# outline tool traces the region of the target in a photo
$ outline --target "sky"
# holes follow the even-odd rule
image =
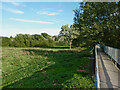
[[[2,27],[1,36],[6,36],[8,37],[13,36],[13,37],[17,34],[21,34],[19,33],[26,34],[35,34],[48,33],[48,34],[53,36],[54,35],[58,35],[61,29],[61,26],[64,25],[68,24],[70,25],[74,23],[74,19],[73,21],[74,15],[74,10],[79,7],[79,2],[2,2],[2,7],[0,7],[2,11]]]

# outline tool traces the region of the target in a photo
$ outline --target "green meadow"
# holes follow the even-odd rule
[[[85,48],[81,49],[74,49],[70,50],[67,48],[61,48],[63,47],[57,48],[17,48],[3,47],[2,50],[2,87],[5,88],[95,88],[94,84],[94,80],[90,78],[89,73],[89,58],[92,57],[92,50],[89,50]]]

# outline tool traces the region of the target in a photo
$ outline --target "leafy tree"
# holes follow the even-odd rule
[[[12,35],[10,38],[6,37],[1,37],[0,39],[4,38],[3,39],[3,45],[1,46],[7,46],[22,47],[53,47],[57,45],[58,46],[64,46],[65,45],[65,41],[63,40],[62,42],[60,38],[62,37],[57,36],[57,41],[53,40],[52,36],[51,36],[46,33],[42,33],[41,35],[37,34],[32,35],[26,34],[17,34],[13,39]]]
[[[68,24],[66,25],[62,25],[61,30],[59,35],[62,36],[66,37],[64,38],[69,42],[69,46],[71,50],[71,46],[73,39],[77,38],[78,34],[79,34],[75,27],[73,26],[75,25],[71,25],[70,28]]]
[[[11,41],[10,38],[6,37],[1,37],[2,42],[2,46],[10,46]]]
[[[2,37],[0,37],[0,47],[2,47]]]
[[[41,33],[42,36],[46,39],[50,38],[51,36],[46,33]]]
[[[54,41],[58,41],[59,39],[59,37],[57,36],[52,36],[52,38]]]
[[[24,41],[25,43],[24,36],[23,34],[17,34],[17,37],[16,35],[13,42],[14,46],[19,47],[25,47],[25,45]]]
[[[119,7],[120,9],[119,4],[119,2],[88,2],[84,3],[80,3],[80,8],[73,11],[75,12],[74,23],[79,29],[80,33],[80,37],[79,37],[82,43],[86,43],[86,44],[91,46],[93,44],[98,42],[99,43],[105,44],[110,46],[119,47],[119,38],[117,37],[120,37],[119,32],[120,34],[119,30],[119,26],[120,26],[119,22],[120,16]],[[110,43],[113,42],[112,44]]]

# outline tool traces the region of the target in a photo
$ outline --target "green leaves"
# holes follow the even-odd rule
[[[41,35],[37,34],[32,35],[26,34],[18,34],[13,38],[14,37],[7,38],[9,37],[0,37],[3,39],[2,43],[3,41],[2,46],[6,46],[21,47],[50,47],[55,46],[55,42],[52,38],[52,36],[51,36],[46,33],[42,33]]]
[[[62,85],[66,88],[90,88],[88,89],[92,88],[95,88],[94,84],[90,82],[91,80],[87,77],[83,77],[83,76],[78,74],[74,74],[72,78],[68,80],[64,83]]]
[[[85,42],[88,46],[94,44],[92,43],[100,42],[98,43],[103,43],[107,45],[116,47],[120,48],[118,41],[119,41],[119,36],[120,38],[119,31],[119,26],[120,26],[118,21],[120,17],[119,14],[120,14],[119,9],[119,2],[88,2],[84,3],[80,3],[80,8],[75,10],[74,11],[75,15],[74,19],[74,23],[78,25],[75,26],[78,27],[80,31],[80,34],[79,39],[81,44]],[[119,32],[116,34],[115,32]],[[111,43],[112,42],[114,43]]]
[[[73,39],[77,38],[79,36],[79,32],[77,26],[76,28],[74,24],[69,27],[68,23],[67,25],[62,25],[61,30],[59,35],[62,36],[64,36],[65,40],[69,42],[70,50],[71,48],[71,46]]]

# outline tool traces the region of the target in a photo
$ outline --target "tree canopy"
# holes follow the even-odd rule
[[[77,38],[77,37],[79,34],[78,29],[77,31],[77,27],[76,29],[74,25],[71,25],[70,28],[68,24],[66,25],[62,25],[61,30],[59,35],[62,36],[64,36],[65,40],[69,42],[69,46],[71,50],[71,46],[73,39]]]
[[[94,43],[99,43],[115,47],[120,48],[120,28],[119,30],[120,24],[119,25],[120,15],[120,11],[119,11],[120,9],[119,4],[120,6],[120,2],[85,2],[83,3],[84,2],[80,3],[79,9],[74,10],[75,15],[74,20],[74,25],[75,23],[77,28],[78,26],[80,33],[80,35],[78,39],[79,41],[80,39],[79,44],[85,45],[84,44],[86,43],[88,45],[92,45]]]
[[[26,34],[17,34],[14,38],[12,37],[8,38],[10,37],[0,37],[1,40],[2,38],[2,46],[6,46],[17,47],[46,47],[61,46],[67,46],[66,42],[63,40],[62,42],[62,37],[57,36],[51,36],[46,33],[41,33],[41,35],[37,34],[32,35]],[[52,38],[54,37],[55,39]]]

